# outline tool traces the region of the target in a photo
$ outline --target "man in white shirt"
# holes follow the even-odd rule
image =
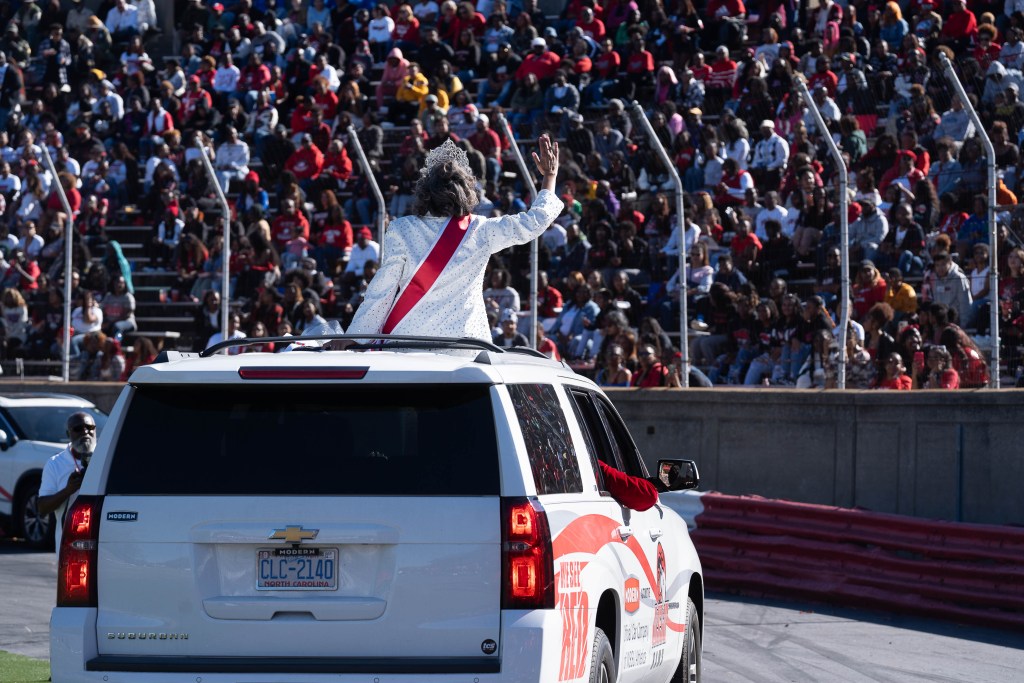
[[[84,34],[89,27],[89,18],[95,15],[94,11],[85,5],[84,0],[72,0],[71,8],[68,12],[65,27],[68,31],[75,30],[80,34]]]
[[[105,24],[114,42],[124,41],[140,32],[139,23],[138,8],[129,4],[124,0],[116,0],[115,6],[108,12]]]
[[[680,251],[679,226],[677,222],[664,247],[661,249],[661,253],[670,257],[678,257]],[[686,227],[683,250],[688,251],[699,238],[701,233],[700,229],[695,223],[689,222]]]
[[[233,95],[237,89],[238,82],[240,78],[240,71],[238,67],[233,64],[233,59],[231,53],[225,53],[221,58],[220,67],[216,70],[213,81],[213,90],[224,100]]]
[[[436,18],[439,11],[439,4],[433,0],[420,0],[412,7],[414,16],[422,23],[432,23]]]
[[[374,261],[379,262],[380,250],[380,245],[372,239],[372,232],[369,228],[364,226],[358,230],[356,236],[357,240],[351,251],[350,258],[345,271],[346,279],[357,279],[363,275],[364,267],[367,261]]]
[[[227,128],[227,139],[216,151],[216,168],[218,180],[224,192],[228,192],[231,180],[243,180],[249,172],[248,165],[250,158],[248,145],[240,141],[237,131],[232,125]]]
[[[136,0],[135,4],[138,10],[137,19],[138,28],[141,33],[145,33],[151,30],[156,31],[158,28],[158,21],[156,13],[154,0]]]
[[[239,329],[240,325],[240,319],[238,314],[232,313],[228,319],[228,339],[232,340],[245,339],[246,335]],[[206,348],[208,349],[224,340],[223,332],[219,331],[211,336],[207,343]],[[233,346],[217,353],[225,353],[228,355],[237,355],[243,352],[244,347],[240,346]]]
[[[942,114],[932,136],[933,140],[938,140],[944,137],[948,137],[958,144],[963,142],[974,131],[970,116],[959,99],[955,97],[951,101],[951,109]]]
[[[765,225],[767,221],[775,220],[785,227],[783,231],[785,233],[786,219],[789,213],[787,209],[779,204],[779,196],[777,191],[768,191],[764,197],[764,206],[757,215],[755,221],[755,234],[763,242],[767,240],[767,234],[765,229]],[[792,233],[785,235],[788,237],[792,237]]]
[[[0,194],[3,194],[10,203],[16,200],[21,190],[21,181],[18,176],[10,172],[10,165],[7,161],[0,162]]]
[[[144,176],[144,190],[147,194],[152,186],[153,179],[156,168],[161,164],[165,165],[172,170],[176,179],[178,178],[177,168],[173,161],[169,157],[169,147],[165,144],[161,144],[156,147],[155,155],[147,159]]]
[[[757,181],[759,186],[766,187],[778,187],[782,172],[788,162],[789,152],[789,145],[787,141],[776,133],[773,121],[767,119],[761,122],[760,130],[762,139],[755,145],[753,161],[750,166],[750,171]]]
[[[878,248],[884,239],[889,229],[888,222],[884,214],[878,210],[872,201],[865,198],[860,201],[862,209],[861,217],[849,225],[849,243],[851,260],[872,259],[876,257]]]
[[[121,121],[124,116],[124,105],[123,98],[116,92],[112,83],[108,80],[102,80],[99,85],[99,96],[93,106],[92,112],[97,115],[101,110],[101,105],[105,102],[109,102],[112,115],[114,121]]]
[[[816,87],[812,96],[822,115],[827,124],[838,122],[841,117],[840,109],[834,100],[828,96],[827,88],[823,84]],[[812,112],[808,109],[804,116],[803,120],[807,129],[809,134],[813,135],[817,134],[817,125],[816,120]]]
[[[337,92],[341,84],[340,77],[336,68],[328,63],[326,54],[322,53],[315,58],[315,65],[318,69],[318,75],[327,80],[329,89],[333,92]]]
[[[45,244],[43,237],[37,234],[35,222],[30,220],[24,223],[21,227],[21,238],[17,246],[32,259],[37,259]]]
[[[556,222],[549,226],[545,232],[541,235],[541,239],[550,252],[553,254],[560,248],[564,247],[567,240],[565,228],[560,225]]]
[[[57,513],[55,530],[56,548],[59,553],[62,531],[62,527],[67,511],[77,496],[81,483],[97,442],[97,429],[95,420],[89,413],[77,412],[69,416],[66,423],[66,432],[71,441],[65,449],[50,458],[44,467],[37,500],[37,510],[42,515],[47,515],[53,512]]]

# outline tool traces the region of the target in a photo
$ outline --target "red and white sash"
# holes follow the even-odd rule
[[[396,299],[381,329],[381,334],[390,334],[408,314],[424,297],[450,262],[467,235],[471,217],[467,215],[453,217],[441,232],[425,258],[419,265],[409,283]]]

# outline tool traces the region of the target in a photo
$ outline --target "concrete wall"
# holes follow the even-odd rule
[[[740,390],[613,390],[608,392],[623,416],[650,467],[662,456],[695,459],[702,475],[702,489],[734,494],[747,494],[940,519],[1003,524],[1024,524],[1024,392],[1015,390],[942,392],[852,392]]]
[[[746,494],[941,519],[991,523],[1024,524],[1024,390],[894,393],[749,390],[611,390],[609,394],[628,424],[652,471],[658,458],[689,458],[699,463],[703,489],[733,494]],[[86,397],[109,412],[123,385],[111,383],[86,383],[2,382],[0,393],[64,391]]]

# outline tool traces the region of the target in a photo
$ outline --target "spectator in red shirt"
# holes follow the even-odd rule
[[[237,86],[240,93],[244,94],[245,107],[247,111],[251,111],[256,101],[257,94],[269,86],[271,82],[271,71],[262,61],[261,56],[254,52],[249,57],[247,65],[242,69]]]
[[[966,6],[966,0],[954,0],[954,9],[945,20],[939,38],[940,42],[948,46],[957,53],[967,48],[977,31],[977,21],[975,15]]]
[[[538,293],[537,298],[538,316],[541,320],[553,318],[555,319],[563,306],[563,299],[560,291],[549,284],[548,276],[546,271],[538,271]]]
[[[344,270],[344,266],[348,261],[354,240],[353,230],[340,204],[334,204],[328,208],[328,214],[323,228],[317,240],[318,245],[314,250],[314,256],[317,262],[318,269],[332,276],[340,270]]]
[[[901,356],[896,352],[891,352],[885,360],[883,369],[884,375],[880,380],[876,388],[880,389],[899,390],[912,390],[913,380],[904,373],[906,369],[903,363]]]
[[[626,60],[625,71],[626,82],[624,83],[623,94],[627,99],[632,100],[640,90],[653,86],[654,80],[655,62],[652,53],[646,50],[644,39],[637,34],[633,34],[630,47],[630,53]]]
[[[338,139],[333,139],[329,144],[327,153],[324,159],[320,175],[323,185],[329,189],[337,190],[344,186],[344,182],[351,177],[353,169],[353,163],[348,155],[343,142]]]
[[[294,199],[284,199],[281,203],[281,213],[275,218],[271,229],[273,239],[279,251],[283,250],[287,243],[296,238],[301,237],[308,240],[310,233],[309,223],[303,214],[297,210]]]
[[[918,181],[926,176],[915,166],[918,160],[916,153],[904,149],[897,152],[897,163],[882,176],[878,188],[881,193],[886,193],[890,185],[895,182],[900,184],[910,193]]]
[[[27,256],[24,251],[16,247],[11,253],[8,268],[0,277],[0,283],[5,288],[16,288],[23,292],[30,291],[35,291],[39,289],[38,279],[41,275],[41,270],[35,258]]]
[[[665,386],[668,378],[668,370],[659,360],[655,349],[652,345],[646,344],[639,349],[638,355],[640,366],[637,372],[632,375],[631,386],[641,388],[658,387]]]
[[[422,153],[425,145],[429,137],[424,129],[421,119],[418,117],[410,120],[409,132],[403,140],[399,148],[399,156],[403,158],[415,153]]]
[[[554,76],[561,59],[558,55],[548,49],[547,44],[544,38],[538,37],[531,41],[531,53],[527,55],[517,70],[515,75],[516,81],[521,81],[527,74],[532,73],[541,81],[542,87],[547,85],[546,81],[550,81]]]
[[[862,261],[853,286],[853,309],[854,319],[859,321],[864,319],[867,314],[875,304],[884,302],[887,289],[887,284],[873,262],[869,260]]]
[[[290,124],[292,135],[296,137],[310,130],[313,125],[313,118],[309,100],[305,96],[301,95],[295,98],[296,107],[292,112]]]
[[[314,145],[311,134],[306,133],[302,135],[300,147],[289,157],[285,165],[285,170],[291,171],[305,190],[311,181],[317,178],[320,174],[324,164],[324,158],[322,152]]]
[[[199,76],[192,76],[188,81],[185,94],[182,99],[181,114],[180,119],[183,128],[188,128],[199,109],[203,106],[207,109],[212,108],[212,99],[209,93],[201,87]]]
[[[728,48],[720,45],[716,50],[716,58],[710,67],[710,71],[706,83],[708,95],[715,94],[724,101],[730,97],[738,72],[738,65],[730,56]],[[697,73],[695,70],[695,78]]]
[[[475,11],[473,3],[469,2],[463,2],[458,5],[455,18],[452,24],[451,29],[445,37],[452,45],[464,29],[471,29],[477,38],[482,37],[486,26],[486,18],[480,13]]]
[[[710,83],[713,70],[711,66],[706,63],[704,53],[698,51],[693,58],[693,62],[690,67],[693,74],[693,78],[699,81],[707,87]],[[728,58],[728,48],[725,51]]]
[[[414,50],[420,44],[420,21],[413,15],[412,7],[408,4],[402,4],[398,8],[395,14],[395,26],[392,32],[392,39],[395,45],[404,51]]]
[[[982,24],[977,30],[975,41],[975,45],[972,56],[977,61],[982,72],[986,72],[993,61],[997,60],[1000,56],[1002,48],[998,43],[994,42],[997,34],[996,28],[990,24]]]
[[[746,10],[743,0],[710,0],[707,6],[706,13],[709,28],[712,36],[717,36],[718,42],[726,45],[735,44],[742,34],[738,26],[746,16]]]
[[[487,165],[486,172],[486,181],[496,183],[501,171],[501,141],[497,133],[489,127],[489,120],[484,114],[480,114],[475,124],[476,130],[468,139],[469,143],[484,156]]]
[[[80,211],[82,200],[80,192],[76,188],[77,182],[76,178],[68,172],[60,172],[58,177],[66,195],[73,215],[68,217],[58,194],[55,190],[51,192],[47,200],[45,210],[39,225],[39,232],[44,235],[51,233],[51,227],[56,223],[59,233],[63,235],[63,226],[65,221],[70,220],[74,221]]]
[[[601,52],[592,61],[592,83],[587,86],[582,94],[582,98],[584,105],[591,103],[598,106],[606,104],[605,89],[615,83],[618,76],[621,63],[621,57],[615,48],[612,38],[605,38],[601,44]]]
[[[735,229],[735,235],[732,240],[730,248],[736,268],[749,277],[754,274],[759,256],[763,248],[761,241],[751,230],[750,221],[744,214],[738,217]]]
[[[329,121],[333,121],[337,115],[339,103],[338,96],[330,90],[327,78],[323,76],[318,76],[313,80],[312,87],[313,93],[312,98],[317,107],[322,111],[324,120]]]
[[[835,97],[837,86],[838,88],[838,77],[830,68],[830,62],[828,56],[822,55],[817,58],[815,64],[815,73],[808,80],[808,89],[813,92],[817,86],[821,85],[825,86],[829,97]]]
[[[576,22],[576,26],[582,30],[584,36],[588,36],[598,43],[605,37],[605,26],[603,22],[595,16],[594,10],[589,7],[585,7],[581,10],[580,19]]]

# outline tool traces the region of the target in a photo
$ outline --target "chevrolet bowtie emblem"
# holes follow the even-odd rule
[[[287,526],[283,529],[276,529],[268,538],[271,540],[282,540],[288,543],[297,544],[305,540],[313,540],[318,536],[319,529],[305,529],[301,526]]]

